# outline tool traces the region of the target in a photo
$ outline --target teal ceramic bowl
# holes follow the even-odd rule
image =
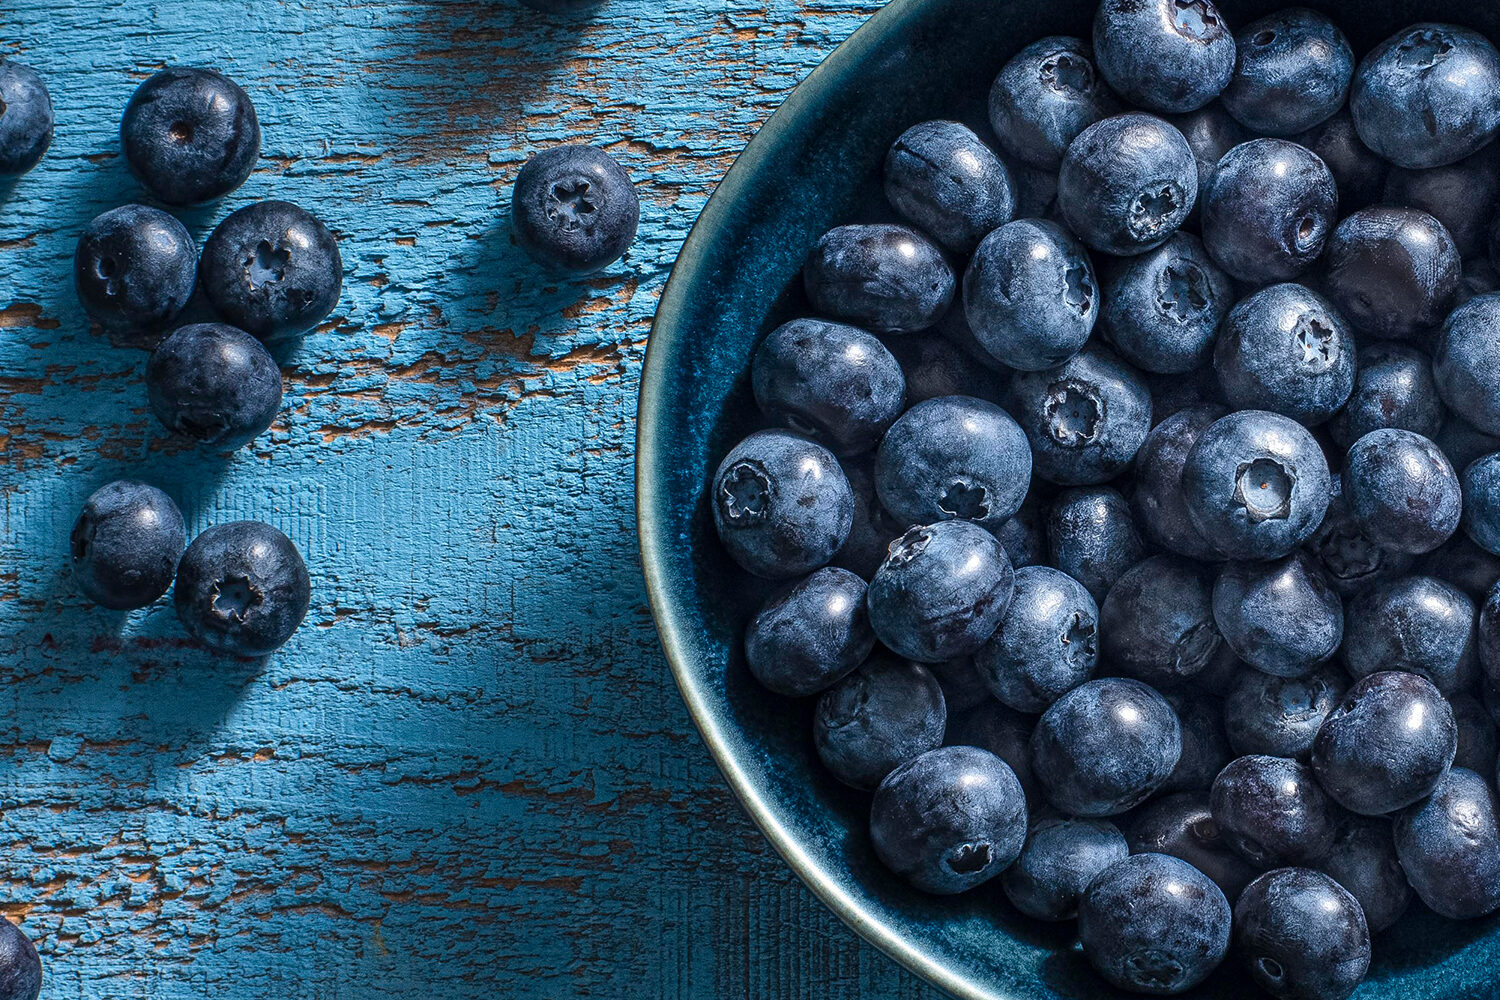
[[[932,898],[908,889],[882,869],[870,850],[866,830],[868,799],[825,776],[810,747],[810,706],[766,694],[749,677],[740,652],[741,632],[761,593],[723,557],[706,504],[706,485],[720,457],[756,423],[747,366],[759,338],[802,306],[797,278],[803,259],[821,232],[877,211],[879,168],[889,144],[913,122],[977,110],[999,66],[1024,44],[1048,34],[1089,35],[1094,0],[894,0],[826,60],[788,99],[741,155],[707,206],[683,250],[659,308],[645,363],[639,408],[637,477],[639,528],[647,585],[666,655],[691,715],[737,797],[779,853],[816,894],[857,932],[910,970],[965,1000],[1096,1000],[1117,995],[1091,973],[1073,945],[1072,925],[1043,926],[1013,912],[994,883],[959,898]],[[1371,976],[1356,995],[1364,1000],[1476,1000],[1500,996],[1500,941],[1496,921],[1452,923],[1417,912],[1377,938]],[[1461,22],[1500,38],[1500,7],[1479,4],[1374,2],[1312,3],[1340,20],[1360,53],[1412,20]],[[1192,997],[1221,1000],[1259,995],[1230,963]],[[1218,6],[1234,25],[1286,5],[1278,2],[1223,0]]]

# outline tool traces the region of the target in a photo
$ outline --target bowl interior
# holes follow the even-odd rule
[[[709,204],[687,242],[660,305],[646,360],[639,410],[638,509],[646,579],[668,659],[694,719],[737,795],[771,842],[815,892],[855,929],[900,962],[960,997],[1015,1000],[1114,996],[1072,947],[1072,923],[1047,927],[1015,914],[994,884],[958,898],[935,899],[906,888],[874,861],[866,833],[868,799],[826,776],[811,749],[809,703],[785,700],[759,689],[744,667],[740,640],[744,625],[768,589],[732,566],[719,548],[706,503],[706,484],[719,459],[738,438],[760,425],[749,390],[748,361],[759,339],[780,322],[807,311],[796,276],[816,237],[836,224],[888,217],[879,194],[879,169],[890,143],[910,124],[938,116],[983,122],[983,99],[998,68],[1021,46],[1049,34],[1089,36],[1094,0],[895,0],[845,43],[793,93],[742,155]],[[1356,996],[1412,1000],[1490,996],[1500,953],[1495,920],[1454,924],[1422,911],[1377,938],[1371,975]],[[1476,4],[1377,1],[1311,5],[1340,21],[1359,55],[1408,22],[1424,20],[1466,24],[1500,38],[1500,8]],[[1225,998],[1259,995],[1234,968],[1227,967],[1191,996]],[[1223,0],[1218,6],[1233,27],[1286,5],[1266,0]]]

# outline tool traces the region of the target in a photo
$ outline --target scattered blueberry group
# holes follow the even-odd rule
[[[754,676],[778,695],[815,698],[816,754],[842,783],[873,791],[869,846],[898,876],[927,893],[957,894],[994,877],[1019,911],[1040,920],[1076,919],[1083,953],[1113,986],[1156,995],[1189,990],[1233,954],[1250,980],[1286,1000],[1343,1000],[1369,970],[1372,935],[1395,924],[1413,897],[1444,916],[1467,919],[1500,911],[1500,809],[1496,786],[1500,672],[1500,282],[1487,256],[1500,252],[1500,52],[1480,34],[1447,24],[1415,24],[1358,59],[1338,25],[1310,9],[1285,9],[1233,31],[1210,0],[1102,0],[1090,40],[1051,36],[1020,49],[988,93],[989,134],[959,121],[922,121],[894,139],[882,175],[891,221],[838,226],[816,241],[802,275],[812,312],[769,331],[752,360],[749,383],[768,426],[733,445],[708,486],[707,506],[729,557],[751,575],[782,583],[748,625],[745,657]],[[1027,192],[1049,173],[1057,196],[1045,209]]]

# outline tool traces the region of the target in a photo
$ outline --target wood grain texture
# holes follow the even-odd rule
[[[856,939],[794,880],[729,797],[672,687],[646,607],[633,532],[633,420],[640,362],[655,301],[686,232],[732,158],[796,82],[880,4],[873,0],[613,0],[590,20],[549,19],[511,3],[216,0],[192,3],[19,1],[9,4],[0,49],[45,73],[58,111],[57,141],[41,167],[0,192],[0,768],[0,907],[39,941],[50,997],[354,997],[927,998],[935,995]],[[69,287],[74,240],[92,215],[141,196],[118,155],[117,118],[138,80],[166,64],[217,65],[255,99],[266,134],[261,165],[225,204],[180,214],[200,240],[227,211],[261,197],[289,198],[316,212],[338,233],[347,270],[333,319],[282,355],[287,405],[274,430],[234,456],[203,454],[164,437],[145,408],[142,349],[91,333]],[[66,563],[66,532],[88,492],[122,475],[155,481],[179,499],[192,529],[247,516],[277,524],[303,549],[312,572],[315,606],[294,642],[263,663],[213,659],[187,641],[167,603],[125,616],[98,611],[74,595]],[[566,140],[609,148],[640,184],[641,236],[625,260],[595,278],[561,282],[537,272],[510,241],[505,213],[511,181],[530,152]]]

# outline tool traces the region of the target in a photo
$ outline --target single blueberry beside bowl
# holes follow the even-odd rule
[[[1008,61],[994,81],[988,100],[988,120],[1006,153],[1032,167],[1056,172],[1069,145],[1085,128],[1119,111],[1119,101],[1099,77],[1094,65],[1092,48],[1080,38],[1053,35],[1028,45]]]
[[[1362,908],[1354,896],[1328,875],[1306,868],[1283,868],[1265,873],[1247,886],[1234,906],[1234,945],[1253,982],[1280,1000],[1345,1000],[1364,978],[1371,960],[1370,934]]]
[[[1008,169],[969,127],[954,121],[935,120],[914,125],[899,137],[886,157],[884,175],[885,193],[890,204],[904,219],[955,253],[969,254],[993,230],[1011,221],[1015,213],[1015,197]]]
[[[974,339],[988,356],[1008,367],[1030,372],[1050,368],[1069,360],[1083,348],[1100,314],[1098,286],[1087,252],[1064,228],[1052,222],[1026,219],[1005,225],[986,236],[974,255],[963,278],[963,313]]]
[[[80,591],[93,602],[113,610],[129,610],[147,606],[163,595],[171,585],[186,543],[184,519],[175,503],[161,489],[135,481],[119,481],[107,484],[89,496],[71,532],[70,543],[75,580]]]
[[[1198,171],[1193,153],[1182,133],[1164,120],[1150,115],[1131,113],[1103,119],[1081,132],[1068,148],[1061,165],[1058,182],[1058,204],[1068,225],[1092,249],[1121,256],[1146,252],[1166,242],[1186,221],[1197,199]]]
[[[302,623],[310,603],[310,580],[304,561],[293,543],[277,529],[259,522],[243,521],[211,526],[195,538],[182,555],[174,588],[174,605],[178,617],[190,634],[213,650],[248,657],[267,655],[283,645]]]
[[[285,201],[261,201],[244,207],[227,216],[213,231],[204,245],[200,274],[204,291],[213,306],[226,321],[265,341],[305,332],[325,319],[337,304],[342,287],[343,265],[336,240],[324,224],[306,210]]]
[[[1157,112],[1177,113],[1193,111],[1208,104],[1222,92],[1233,76],[1236,60],[1235,40],[1216,7],[1208,0],[1102,0],[1094,19],[1093,40],[1098,68],[1114,91],[1135,105]]]
[[[181,327],[155,347],[146,367],[146,383],[150,408],[165,429],[224,450],[235,449],[251,441],[273,424],[282,402],[283,385],[279,367],[261,342],[243,331],[225,324],[207,323]]]
[[[1113,824],[1100,820],[1078,820],[1054,817],[1033,823],[1022,851],[1014,864],[1002,874],[1001,883],[1005,895],[1019,911],[1031,918],[1049,921],[1067,920],[1076,915],[1079,900],[1095,877],[1116,862],[1128,857],[1130,852],[1125,838]]]
[[[939,321],[952,303],[956,285],[955,273],[942,252],[929,238],[906,226],[883,224],[841,226],[829,231],[817,242],[805,265],[803,275],[807,295],[817,312],[881,333],[910,333],[928,329]]]
[[[80,301],[90,318],[108,332],[129,335],[155,333],[167,327],[182,311],[192,294],[198,268],[197,251],[190,234],[180,221],[158,209],[132,204],[107,211],[91,221],[80,237],[74,255],[74,283]]]
[[[856,788],[873,789],[895,768],[942,745],[947,719],[946,703],[936,677],[922,665],[900,660],[882,652],[820,694],[814,715],[813,734],[817,754],[824,765],[837,779]]]
[[[1500,910],[1500,814],[1495,791],[1478,773],[1455,767],[1442,778],[1431,796],[1414,804],[1395,819],[1395,841],[1397,854],[1408,881],[1421,901],[1440,915],[1453,919],[1473,919]]]
[[[158,71],[139,85],[127,105],[119,128],[125,159],[134,175],[152,196],[170,205],[190,205],[215,200],[239,187],[253,170],[261,149],[261,130],[254,105],[244,90],[230,78],[210,68],[172,67]]]
[[[639,224],[639,200],[628,174],[607,152],[588,145],[565,145],[544,150],[531,158],[517,175],[512,195],[511,222],[518,245],[538,263],[566,273],[587,274],[599,271],[619,259],[634,240]]]
[[[746,628],[745,650],[748,669],[762,685],[780,694],[797,697],[819,693],[859,667],[871,654],[876,641],[865,609],[866,581],[845,569],[826,566],[771,596]]]
[[[1214,260],[1234,278],[1255,285],[1292,280],[1308,270],[1324,251],[1337,218],[1337,188],[1332,174],[1322,160],[1304,147],[1281,139],[1258,139],[1235,147],[1218,163],[1204,198],[1202,216],[1203,243]]]
[[[1356,381],[1355,348],[1347,323],[1330,301],[1300,284],[1284,283],[1264,288],[1233,306],[1221,326],[1214,350],[1214,368],[1226,400],[1234,409],[1261,409],[1284,414],[1309,427],[1328,421],[1347,403]]]
[[[1222,95],[1222,103],[1231,115],[1252,131],[1267,136],[1293,136],[1323,123],[1344,105],[1354,71],[1354,55],[1345,34],[1325,15],[1303,8],[1287,8],[1250,23],[1236,34],[1237,62],[1235,72]]]
[[[54,112],[49,93],[41,76],[28,66],[8,59],[0,59],[0,175],[21,174],[33,168],[44,156],[53,138]]]

